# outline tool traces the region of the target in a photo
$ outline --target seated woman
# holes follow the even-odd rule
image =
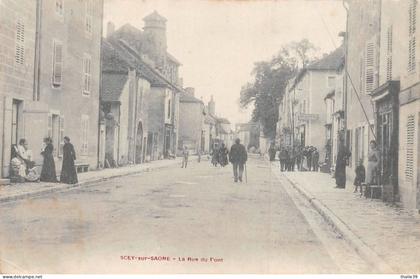
[[[17,148],[17,156],[21,161],[25,168],[25,180],[31,182],[38,182],[40,178],[40,177],[36,170],[34,161],[32,161],[32,153],[28,148],[28,144],[26,140],[27,139],[21,139]]]
[[[12,145],[11,150],[11,154],[10,175],[10,181],[13,183],[21,183],[25,182],[26,171],[26,167],[23,161],[19,158],[18,153],[18,149],[16,145]]]

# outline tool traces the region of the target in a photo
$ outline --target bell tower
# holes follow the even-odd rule
[[[158,68],[162,70],[166,62],[167,45],[166,34],[166,23],[167,19],[162,16],[156,11],[147,16],[143,19],[145,23],[144,28],[144,32],[146,39],[150,45],[148,49],[148,53],[151,59],[154,60]]]

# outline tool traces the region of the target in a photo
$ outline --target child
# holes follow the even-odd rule
[[[360,186],[360,192],[362,192],[362,186],[361,186],[364,181],[365,183],[365,168],[363,165],[363,159],[361,159],[359,160],[359,164],[357,167],[355,171],[356,175],[356,177],[354,181],[355,188],[354,193],[356,193],[359,186]]]

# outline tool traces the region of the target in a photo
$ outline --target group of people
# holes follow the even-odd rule
[[[215,146],[211,152],[211,156],[212,156],[211,162],[213,165],[214,166],[221,165],[219,166],[225,167],[228,163],[228,157],[229,151],[227,147],[226,147],[224,143],[222,143],[220,147]]]
[[[304,170],[311,171],[319,171],[319,152],[316,147],[310,146],[302,147],[298,146],[294,148],[281,148],[278,153],[278,157],[280,162],[280,171],[294,171],[296,167],[299,172]],[[270,153],[270,160],[275,160],[272,157],[272,152],[268,152]]]
[[[356,168],[355,171],[356,176],[353,184],[355,187],[354,192],[357,192],[359,188],[362,194],[362,184],[370,185],[374,185],[380,183],[380,152],[374,139],[370,143],[367,161],[367,170],[363,164],[363,159],[360,159]],[[348,149],[341,142],[337,156],[335,168],[335,172],[336,188],[345,188],[346,182],[346,166],[351,154]]]
[[[60,180],[57,179],[54,157],[54,148],[52,139],[49,137],[44,138],[44,143],[41,152],[43,159],[41,174],[38,174],[33,157],[32,151],[28,147],[28,143],[26,139],[20,139],[18,145],[12,145],[11,154],[11,163],[10,176],[11,182],[17,183],[30,182],[37,182],[41,181],[46,182],[59,182],[69,184],[76,184],[78,181],[75,165],[76,155],[74,147],[70,142],[70,137],[64,137],[63,156],[62,167],[60,175]]]

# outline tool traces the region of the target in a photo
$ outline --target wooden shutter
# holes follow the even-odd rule
[[[416,66],[416,18],[417,0],[410,0],[408,15],[409,21],[409,28],[408,32],[409,36],[408,53],[408,71],[410,72],[415,70]]]
[[[64,138],[64,116],[62,115],[60,116],[59,129],[59,146],[57,147],[58,151],[58,155],[60,158],[63,154]]]
[[[410,115],[407,117],[406,132],[406,156],[405,173],[405,177],[407,181],[412,181],[414,172],[414,145],[415,123],[415,119],[414,115]]]
[[[54,40],[53,60],[53,78],[52,76],[53,85],[57,87],[61,86],[62,82],[63,61],[63,48],[62,43],[55,41]]]
[[[392,53],[393,35],[393,29],[392,25],[388,27],[387,34],[387,42],[386,61],[386,78],[387,80],[391,80],[392,78]]]
[[[370,40],[372,41],[367,42],[365,52],[365,90],[368,95],[374,88],[375,84],[375,45],[374,40]]]
[[[15,62],[18,64],[22,65],[24,64],[25,44],[25,27],[24,23],[20,20],[19,19],[16,23],[16,27],[15,50]]]
[[[52,114],[50,113],[48,113],[47,134],[48,137],[52,138]]]

